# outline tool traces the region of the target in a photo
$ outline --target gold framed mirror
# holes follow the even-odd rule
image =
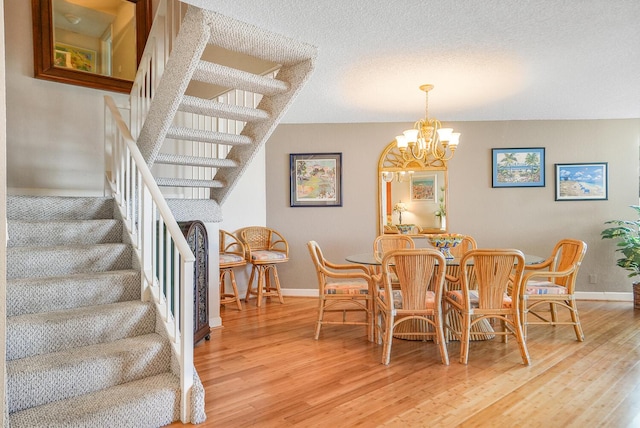
[[[34,45],[34,77],[47,80],[105,90],[126,93],[130,92],[137,68],[142,55],[152,20],[152,0],[32,0],[33,37]]]
[[[378,234],[388,233],[417,234],[426,234],[445,233],[449,230],[446,221],[448,210],[448,180],[447,161],[430,157],[416,158],[409,151],[400,150],[394,140],[385,148],[380,157],[378,167]]]

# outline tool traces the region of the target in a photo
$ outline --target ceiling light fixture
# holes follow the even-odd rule
[[[424,91],[426,95],[425,117],[414,124],[414,128],[403,132],[403,135],[396,136],[396,144],[403,157],[411,157],[422,161],[432,158],[436,160],[447,161],[452,158],[459,142],[460,133],[454,132],[452,128],[442,128],[440,120],[434,119],[430,119],[428,113],[428,98],[429,92],[434,86],[430,84],[420,85],[420,90]]]
[[[73,14],[69,13],[65,13],[64,16],[65,18],[70,24],[75,25],[79,24],[81,22],[82,18]]]

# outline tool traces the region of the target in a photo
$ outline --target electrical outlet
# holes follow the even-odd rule
[[[597,275],[595,274],[590,274],[589,277],[589,283],[592,284],[596,284],[597,282]]]

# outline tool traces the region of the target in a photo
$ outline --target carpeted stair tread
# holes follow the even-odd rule
[[[95,220],[68,220],[48,221],[40,220],[36,221],[16,220],[8,220],[9,247],[42,245],[40,246],[49,246],[75,244],[94,244],[122,242],[123,236],[122,222],[114,219],[99,219]]]
[[[269,113],[263,110],[247,107],[223,103],[211,100],[199,98],[192,96],[184,95],[178,110],[204,115],[247,122],[256,121],[260,121],[269,119]]]
[[[12,316],[42,312],[49,312],[88,306],[136,300],[141,300],[140,272],[136,270],[115,270],[106,272],[88,273],[57,277],[27,278],[11,279],[7,281],[7,316]]]
[[[103,342],[108,342],[154,332],[156,319],[155,309],[152,303],[137,301],[131,301],[95,306],[91,306],[61,311],[13,316],[7,318],[6,359],[11,360],[52,352],[58,352],[69,348],[85,346]]]
[[[193,80],[251,92],[270,96],[286,92],[290,89],[290,85],[286,82],[269,77],[255,74],[242,70],[232,68],[219,64],[201,60],[198,64],[193,76]]]
[[[107,243],[109,244],[60,246],[46,247],[12,247],[7,249],[7,279],[30,277],[44,277],[68,275],[83,273],[128,269],[132,268],[132,250],[130,245],[121,243]]]
[[[185,187],[208,188],[215,188],[224,187],[224,182],[217,180],[207,180],[189,179],[157,177],[156,180],[158,186],[165,187]]]
[[[120,384],[170,371],[171,349],[168,340],[157,334],[153,333],[125,339],[15,360],[7,362],[7,386],[8,408],[10,413],[45,404],[55,401],[93,392]]]
[[[197,219],[205,223],[210,222],[222,222],[222,211],[219,204],[214,199],[195,199],[177,198],[175,199],[165,199],[173,215],[178,222],[191,221]]]
[[[167,138],[173,139],[223,144],[235,146],[244,146],[252,144],[253,141],[251,137],[245,135],[228,133],[208,130],[202,130],[185,127],[179,127],[171,126],[167,133]]]
[[[156,159],[156,164],[182,165],[206,167],[217,168],[228,168],[237,167],[237,163],[235,161],[228,159],[211,158],[194,156],[177,155],[166,153],[159,153]]]
[[[114,217],[114,207],[113,198],[107,197],[74,197],[52,196],[23,196],[11,195],[7,197],[7,218],[10,220],[16,219],[21,220],[79,220],[102,219],[109,219]]]
[[[180,387],[178,377],[170,373],[165,373],[119,385],[89,394],[28,409],[10,415],[10,427],[15,428],[47,428],[54,427],[77,428],[100,427],[135,428],[155,428],[169,424],[179,418]]]

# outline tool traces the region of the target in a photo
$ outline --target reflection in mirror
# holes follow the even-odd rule
[[[383,152],[380,158],[378,172],[379,200],[379,234],[386,233],[421,234],[440,233],[448,231],[446,223],[448,179],[446,161],[426,159],[422,161],[408,158],[401,153],[394,140]]]
[[[121,78],[128,80],[134,80],[136,69],[135,16],[135,5],[127,0],[103,0],[99,2],[82,0],[53,0],[54,66]]]
[[[144,46],[150,25],[151,15],[151,0],[32,0],[34,32],[34,59],[35,77],[96,88],[126,92],[130,90]]]

